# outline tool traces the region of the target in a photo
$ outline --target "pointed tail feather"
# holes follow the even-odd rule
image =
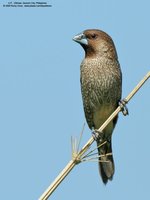
[[[112,153],[111,140],[107,142],[107,143],[100,147],[98,147],[98,151],[100,157],[99,158],[99,170],[103,183],[105,184],[109,181],[107,180],[112,180],[114,172],[114,164],[113,157]],[[99,146],[100,145],[98,141],[97,144]]]

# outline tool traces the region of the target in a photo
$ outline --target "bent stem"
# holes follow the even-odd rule
[[[94,141],[93,137],[92,136],[84,146],[77,154],[66,166],[56,178],[52,183],[41,196],[39,199],[40,200],[47,200],[48,198],[54,191],[58,186],[64,179],[74,167],[77,164],[81,162],[82,158],[82,157],[89,148]],[[148,72],[145,76],[137,85],[125,99],[125,104],[129,102],[129,101],[142,86],[148,79],[150,76],[150,72]],[[98,130],[100,132],[102,132],[106,126],[110,123],[111,119],[112,121],[116,115],[121,111],[121,107],[119,105],[117,108],[103,124]]]

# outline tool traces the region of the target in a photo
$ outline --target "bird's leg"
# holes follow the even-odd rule
[[[92,132],[92,135],[95,141],[99,141],[102,142],[104,137],[104,133],[99,131],[96,129]]]
[[[119,105],[124,116],[129,115],[128,109],[126,105],[127,104],[127,100],[125,99],[123,99],[119,101]]]

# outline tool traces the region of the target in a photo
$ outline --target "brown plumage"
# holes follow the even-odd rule
[[[119,100],[121,99],[122,81],[122,76],[116,50],[113,41],[109,35],[102,31],[95,29],[89,29],[91,30],[86,30],[82,33],[75,36],[73,40],[81,44],[81,45],[85,51],[85,57],[81,64],[81,89],[84,109],[85,115],[88,125],[91,130],[98,129],[116,108],[117,108]],[[117,121],[117,117],[104,129],[101,140],[96,141],[98,146],[103,141],[107,141],[107,143],[98,149],[98,152],[101,157],[99,157],[99,168],[102,179],[106,185],[107,181],[112,179],[114,172],[114,163],[112,155],[105,155],[109,153],[112,153],[111,140],[112,133],[114,128]]]

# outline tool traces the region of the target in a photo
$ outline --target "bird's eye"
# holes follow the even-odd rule
[[[97,35],[96,34],[92,34],[91,37],[92,39],[96,39],[97,37]]]

